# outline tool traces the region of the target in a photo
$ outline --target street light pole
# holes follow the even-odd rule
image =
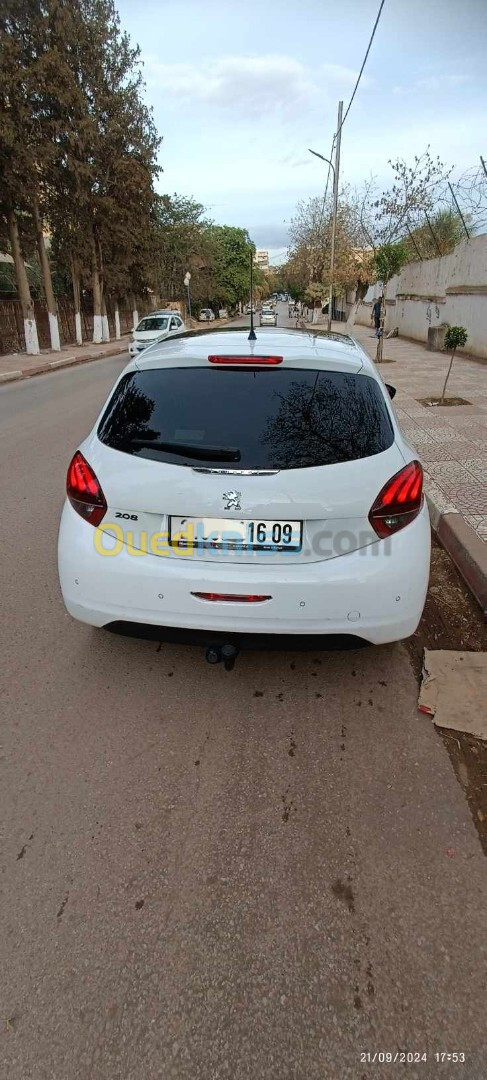
[[[335,257],[336,230],[337,222],[338,200],[338,191],[340,158],[341,136],[343,102],[340,100],[338,108],[338,121],[336,139],[334,178],[332,227],[330,265],[330,291],[327,332],[331,332],[331,328],[333,311],[334,285]]]
[[[191,321],[191,306],[190,291],[190,287],[191,273],[188,271],[185,276],[184,280],[184,284],[186,288],[187,292],[187,298],[188,312],[189,318]]]
[[[340,159],[341,135],[343,103],[341,100],[338,107],[338,117],[337,132],[335,138],[335,164],[330,160],[317,152],[310,149],[309,152],[329,165],[333,173],[333,202],[332,225],[330,267],[330,283],[328,317],[327,328],[329,333],[331,330],[333,303],[334,281],[335,255],[336,231],[338,203],[338,190]]]

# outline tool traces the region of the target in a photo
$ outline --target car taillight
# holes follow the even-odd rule
[[[67,496],[72,506],[81,517],[95,527],[99,525],[107,511],[107,504],[96,475],[79,450],[74,456],[68,468],[66,483]]]
[[[283,360],[283,356],[257,355],[244,356],[226,355],[209,355],[208,359],[210,363],[224,365],[246,365],[251,364],[256,366],[265,365],[276,365],[281,364]]]
[[[418,514],[421,509],[423,498],[422,490],[423,478],[423,471],[419,461],[413,461],[398,472],[385,484],[376,499],[369,513],[369,520],[377,535],[381,538],[387,537],[401,529],[412,521]]]

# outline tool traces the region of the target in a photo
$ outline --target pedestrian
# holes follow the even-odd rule
[[[381,298],[377,298],[374,302],[372,309],[371,316],[371,323],[373,322],[375,329],[375,337],[380,337],[379,333],[381,322]]]

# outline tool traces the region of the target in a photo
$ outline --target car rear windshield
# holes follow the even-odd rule
[[[380,385],[369,376],[337,372],[284,368],[254,369],[188,367],[143,370],[127,373],[116,387],[98,427],[98,436],[104,444],[117,450],[144,458],[180,464],[216,467],[219,460],[244,469],[291,469],[326,465],[365,458],[381,453],[393,444],[394,434]]]
[[[141,320],[136,329],[138,332],[166,330],[167,329],[168,323],[168,319],[164,317],[149,317]]]

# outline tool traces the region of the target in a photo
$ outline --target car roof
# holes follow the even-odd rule
[[[161,367],[167,362],[184,365],[188,362],[206,364],[211,353],[249,356],[251,349],[258,358],[260,353],[282,355],[284,359],[304,366],[307,362],[319,368],[322,364],[330,369],[377,375],[371,360],[357,342],[351,337],[342,334],[281,328],[257,329],[256,341],[252,344],[248,340],[249,326],[240,328],[224,328],[209,332],[195,330],[187,332],[162,342],[157,342],[131,361],[125,370],[142,370]]]

